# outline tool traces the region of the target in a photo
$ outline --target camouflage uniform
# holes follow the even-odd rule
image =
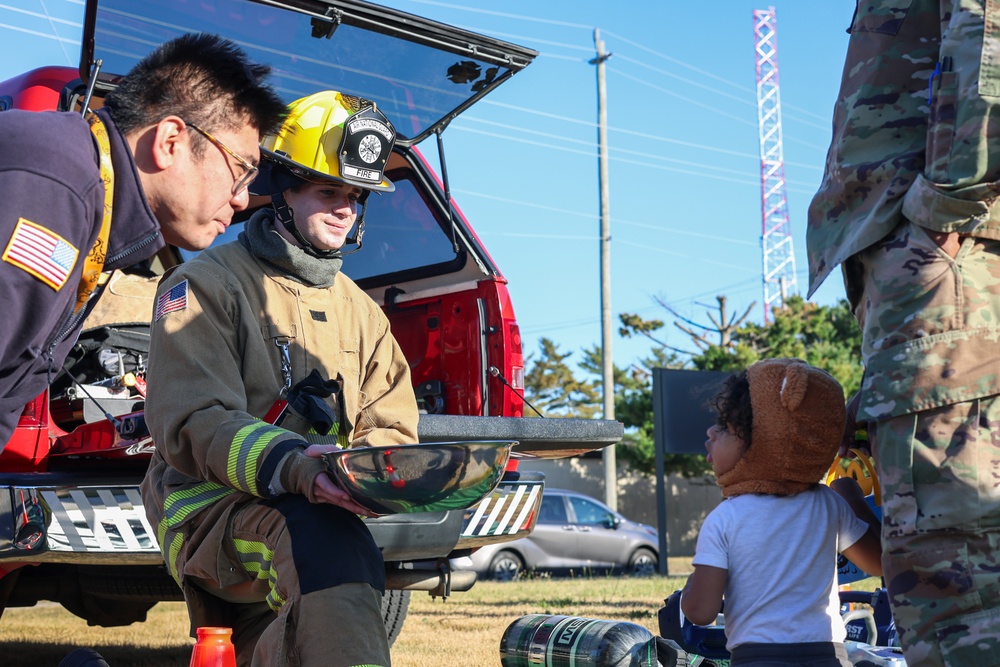
[[[855,14],[823,183],[809,209],[810,296],[833,269],[842,264],[848,298],[863,330],[866,373],[858,419],[877,421],[877,459],[884,500],[883,536],[885,576],[908,665],[1000,666],[1000,488],[1000,443],[995,432],[1000,423],[1000,251],[1000,146],[993,138],[1000,134],[1000,8],[983,0],[860,0]],[[935,242],[935,233],[959,233],[958,252],[953,258]]]

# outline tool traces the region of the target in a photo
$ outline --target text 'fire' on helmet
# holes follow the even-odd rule
[[[261,142],[262,158],[261,173],[250,188],[255,195],[277,194],[295,185],[299,179],[309,181],[333,180],[373,191],[392,192],[396,188],[383,174],[396,138],[395,128],[372,101],[334,91],[324,91],[300,99],[290,104],[288,116],[276,134],[265,136]]]

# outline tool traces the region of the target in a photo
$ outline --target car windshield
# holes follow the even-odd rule
[[[101,80],[108,81],[125,72],[160,43],[187,32],[212,32],[228,37],[245,50],[254,61],[270,65],[276,90],[288,102],[324,89],[342,90],[374,101],[395,126],[401,140],[425,136],[435,124],[529,63],[535,52],[395,10],[349,1],[333,6],[323,0],[298,1],[296,10],[243,0],[91,0],[97,7],[94,28],[94,57],[103,60]],[[392,26],[391,34],[384,32],[386,23]]]

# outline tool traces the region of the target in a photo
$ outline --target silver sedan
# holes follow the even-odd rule
[[[651,526],[631,521],[593,498],[576,492],[545,487],[536,526],[529,536],[510,542],[484,546],[465,558],[454,559],[451,564],[457,569],[473,569],[482,578],[506,581],[518,578],[526,571],[545,571],[563,574],[604,574],[610,572],[622,572],[640,576],[653,574],[657,568],[657,530]]]

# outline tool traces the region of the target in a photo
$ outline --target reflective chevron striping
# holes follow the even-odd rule
[[[477,537],[497,535],[511,535],[521,532],[527,532],[541,499],[543,484],[539,482],[501,483],[494,492],[477,505],[463,527],[462,537]]]
[[[138,489],[134,487],[108,487],[104,488],[65,489],[39,489],[40,496],[51,512],[51,520],[47,530],[48,548],[53,551],[132,553],[147,553],[160,554],[155,534],[146,517]]]

